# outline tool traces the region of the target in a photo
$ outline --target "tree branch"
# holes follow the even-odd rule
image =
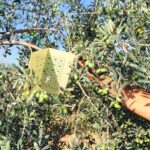
[[[40,50],[42,49],[37,46],[26,42],[21,41],[17,41],[13,40],[14,41],[0,41],[0,45],[21,45],[25,46],[36,49],[36,50]]]
[[[9,35],[18,33],[22,33],[36,31],[55,31],[56,33],[56,30],[55,29],[43,28],[31,28],[29,29],[23,29],[17,30],[10,32],[0,32],[1,35]]]

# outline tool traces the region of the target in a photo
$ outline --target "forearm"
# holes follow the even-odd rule
[[[129,89],[125,88],[122,93],[123,93],[124,98],[125,96],[125,101],[124,99],[123,103],[126,107],[127,108],[131,111],[140,116],[150,121],[150,94],[136,89]]]

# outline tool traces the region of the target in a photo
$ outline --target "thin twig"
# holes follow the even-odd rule
[[[139,44],[137,45],[148,47],[150,47],[150,44]]]
[[[101,113],[99,111],[93,103],[90,98],[86,93],[82,86],[81,85],[79,81],[78,80],[77,84],[80,88],[85,96],[86,96],[90,103],[96,111],[96,112]]]
[[[48,31],[56,31],[54,32],[58,31],[52,28],[31,28],[29,29],[22,29],[16,30],[9,32],[0,32],[0,34],[4,35],[8,35],[20,33],[30,32],[37,31],[41,31],[45,32]]]
[[[76,134],[78,121],[78,118],[81,105],[85,98],[85,94],[79,103],[78,106],[78,108],[76,114],[77,114],[76,117],[75,125],[74,130],[75,135]]]

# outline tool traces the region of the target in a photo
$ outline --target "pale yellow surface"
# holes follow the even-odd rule
[[[73,63],[75,56],[75,55],[71,53],[58,50],[49,48],[39,51],[35,52],[34,51],[31,55],[29,66],[31,70],[35,73],[34,78],[34,82],[44,90],[48,93],[57,95],[59,92],[60,87],[64,88],[65,90],[68,80],[71,69],[70,67]]]

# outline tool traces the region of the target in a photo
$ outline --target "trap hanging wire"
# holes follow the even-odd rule
[[[65,89],[69,78],[69,75],[71,71],[71,64],[72,66],[75,58],[75,55],[69,52],[62,51],[50,48],[49,48],[34,52],[31,55],[29,65],[30,70],[33,77],[34,83],[44,90],[48,93],[51,94],[58,95],[60,90],[60,87],[64,89]]]

